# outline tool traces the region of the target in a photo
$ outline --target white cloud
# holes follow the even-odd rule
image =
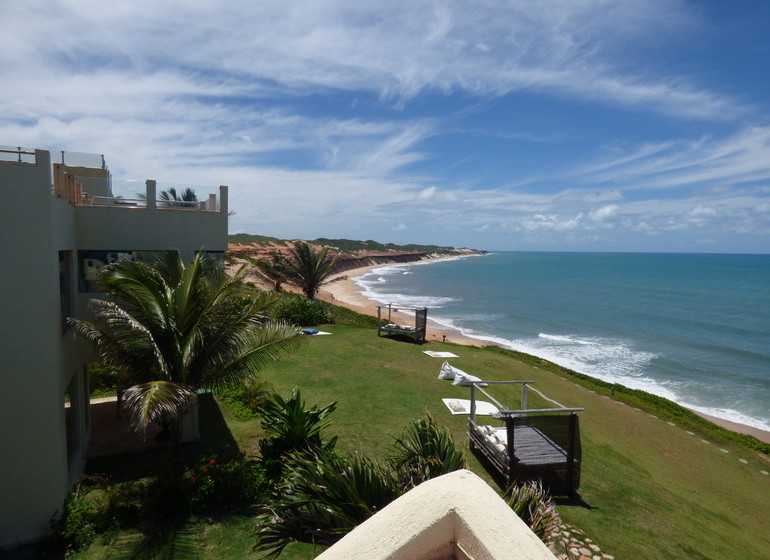
[[[698,206],[698,207],[688,212],[686,215],[687,220],[692,224],[701,225],[707,223],[717,216],[717,211],[711,207]]]
[[[432,99],[454,92],[468,106],[518,92],[616,110],[629,109],[720,125],[754,110],[748,103],[661,70],[638,55],[652,41],[663,47],[669,37],[686,38],[701,25],[680,0],[554,0],[544,3],[517,1],[418,3],[403,0],[374,4],[328,0],[266,1],[234,0],[224,7],[201,0],[98,2],[94,0],[31,0],[0,10],[0,69],[4,77],[0,100],[0,132],[5,142],[45,148],[103,152],[116,178],[231,186],[232,229],[295,237],[337,236],[336,226],[367,235],[407,224],[424,224],[427,234],[442,235],[449,223],[460,232],[510,231],[596,235],[623,228],[648,234],[690,228],[769,234],[770,214],[767,185],[770,180],[770,127],[732,125],[716,133],[698,127],[692,137],[627,141],[621,132],[607,141],[600,155],[581,156],[582,165],[563,164],[528,179],[512,175],[509,185],[500,185],[482,173],[472,186],[457,181],[451,168],[426,172],[437,137],[451,129],[450,119]],[[553,132],[525,128],[510,131],[506,140],[540,143],[545,151],[566,139]]]
[[[437,190],[437,186],[431,186],[419,192],[417,198],[421,200],[429,200],[435,196]]]
[[[608,222],[613,220],[620,215],[620,206],[616,205],[607,205],[590,212],[589,217],[592,220],[596,222]]]

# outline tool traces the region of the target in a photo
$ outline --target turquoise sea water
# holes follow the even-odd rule
[[[502,253],[453,260],[381,267],[356,279],[366,297],[384,303],[429,307],[429,318],[441,325],[458,329],[465,335],[536,355],[594,377],[654,393],[689,407],[722,418],[770,430],[770,255],[632,254],[600,253]]]

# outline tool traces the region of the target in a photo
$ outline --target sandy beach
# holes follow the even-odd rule
[[[381,268],[387,265],[379,264],[350,270],[343,274],[337,276],[335,281],[325,285],[320,291],[317,298],[343,306],[366,315],[377,316],[377,306],[389,303],[376,301],[363,296],[359,287],[352,278],[359,277],[374,269]],[[428,319],[427,341],[449,342],[471,346],[482,346],[488,343],[462,335],[460,331],[443,327],[431,322],[429,314]],[[413,314],[399,313],[406,323],[413,322],[414,318]],[[443,260],[439,258],[433,260]]]
[[[387,265],[379,264],[376,265],[349,270],[333,282],[325,285],[318,295],[320,299],[344,306],[357,312],[377,317],[377,306],[388,302],[378,302],[362,295],[360,288],[353,280],[376,268],[381,268]],[[431,325],[430,317],[429,315],[427,337],[428,341],[440,342],[444,341],[469,346],[483,346],[491,343],[464,336],[457,330],[444,328],[435,324]],[[753,427],[705,414],[697,411],[692,411],[700,416],[724,428],[740,433],[751,435],[764,442],[770,443],[770,432]],[[413,315],[404,313],[405,322],[413,322]]]

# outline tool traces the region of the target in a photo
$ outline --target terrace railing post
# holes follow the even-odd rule
[[[567,463],[566,476],[566,483],[567,489],[571,492],[573,489],[575,469],[576,428],[577,422],[577,414],[573,412],[569,414],[569,439],[566,462]]]
[[[528,386],[525,382],[522,386],[522,390],[521,409],[523,410],[527,410],[528,408]]]
[[[476,387],[475,383],[471,383],[471,399],[470,420],[475,422],[476,406]]]
[[[156,181],[147,179],[146,182],[146,206],[148,210],[155,210],[157,205]]]
[[[219,190],[220,193],[219,198],[219,211],[224,214],[229,214],[229,210],[228,205],[229,204],[228,197],[228,186],[224,185],[220,185]],[[216,211],[215,207],[212,211]]]
[[[507,448],[509,458],[508,471],[506,478],[506,486],[509,487],[514,479],[518,477],[518,459],[515,452],[515,418],[513,414],[509,414],[505,420],[506,424]]]

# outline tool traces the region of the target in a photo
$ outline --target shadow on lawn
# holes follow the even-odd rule
[[[215,455],[224,461],[234,458],[239,451],[237,443],[233,437],[212,394],[206,393],[199,396],[200,441],[182,444],[179,449],[179,461],[183,464],[191,465],[197,463],[201,457]],[[169,453],[166,445],[149,450],[106,457],[89,458],[86,464],[85,475],[104,475],[116,482],[124,482],[161,474],[169,463]]]
[[[600,508],[592,506],[588,503],[578,494],[574,492],[574,494],[567,496],[557,496],[552,498],[553,502],[558,506],[562,505],[573,506],[581,507],[588,510],[595,510]]]
[[[114,557],[134,560],[167,557],[196,557],[201,523],[194,512],[186,486],[188,482],[183,476],[183,471],[215,456],[218,464],[223,464],[239,456],[238,446],[227,425],[217,403],[211,394],[201,394],[199,400],[200,441],[180,445],[177,455],[170,455],[168,447],[164,446],[139,452],[88,459],[85,474],[95,480],[106,480],[113,490],[104,490],[116,499],[113,513],[118,512],[116,522],[123,528],[111,537],[110,548]],[[229,518],[238,515],[238,510],[233,510],[207,512],[208,517],[215,516],[218,523],[226,525],[231,522]],[[136,491],[132,498],[131,491],[126,491],[125,483]],[[122,490],[114,491],[123,482]]]

